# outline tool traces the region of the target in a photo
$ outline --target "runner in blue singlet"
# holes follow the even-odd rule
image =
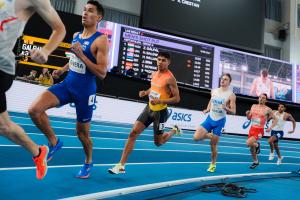
[[[74,103],[76,108],[77,120],[76,129],[77,135],[83,146],[86,158],[83,166],[76,176],[79,178],[88,178],[93,167],[92,156],[92,142],[90,138],[90,122],[92,118],[93,109],[96,95],[96,77],[103,79],[105,78],[107,70],[106,68],[108,63],[108,41],[107,36],[97,32],[97,25],[104,15],[103,6],[96,1],[90,0],[84,7],[82,18],[82,23],[84,28],[83,32],[75,33],[73,38],[69,63],[64,66],[61,70],[55,70],[53,73],[54,76],[59,76],[68,70],[69,70],[68,74],[64,81],[51,87],[39,96],[29,109],[29,113],[32,119],[37,126],[46,136],[49,142],[49,150],[48,161],[52,158],[53,154],[63,146],[63,142],[57,138],[53,130],[50,125],[48,117],[45,111],[51,108],[64,105],[68,103]]]

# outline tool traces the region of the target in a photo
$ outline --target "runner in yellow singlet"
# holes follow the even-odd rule
[[[167,120],[168,116],[167,105],[172,104],[178,103],[180,100],[179,92],[176,80],[172,73],[168,68],[170,61],[170,54],[166,52],[158,52],[157,63],[158,70],[152,74],[151,86],[148,90],[139,92],[139,97],[149,96],[149,102],[148,104],[138,118],[133,127],[131,131],[121,157],[120,163],[117,164],[112,168],[108,170],[109,173],[114,174],[125,173],[125,164],[127,161],[129,155],[132,151],[134,147],[135,142],[138,136],[153,122],[154,138],[154,142],[156,146],[160,146],[167,142],[174,134],[180,134],[181,130],[175,125],[171,131],[164,133],[164,125]]]

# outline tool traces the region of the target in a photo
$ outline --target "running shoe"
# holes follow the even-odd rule
[[[33,160],[36,166],[36,175],[37,179],[41,180],[42,179],[46,176],[47,172],[47,157],[49,150],[47,146],[43,145],[44,146],[40,146],[39,149],[40,153],[39,156],[35,157],[33,157]]]
[[[58,143],[54,146],[50,146],[50,144],[48,144],[49,149],[48,158],[47,156],[47,161],[50,161],[52,158],[54,153],[59,150],[63,147],[63,142],[58,139],[57,142]]]
[[[274,153],[270,153],[268,161],[269,159],[270,161],[274,159]]]
[[[111,174],[121,174],[125,173],[125,166],[120,163],[116,164],[113,168],[108,169],[108,172]]]
[[[176,135],[179,136],[182,134],[182,130],[177,126],[179,125],[174,125],[172,128],[172,130],[174,130]]]
[[[279,158],[278,157],[277,164],[278,165],[280,165],[282,163],[283,157]]]
[[[92,169],[93,167],[93,163],[84,163],[83,167],[81,169],[76,176],[78,178],[80,178],[85,179],[89,177]]]
[[[207,171],[212,173],[215,172],[216,168],[216,164],[212,164],[212,162],[209,166],[209,169],[208,167]]]
[[[253,162],[253,163],[250,167],[250,169],[255,169],[259,164],[259,162]]]

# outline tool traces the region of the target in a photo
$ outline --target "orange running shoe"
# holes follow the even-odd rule
[[[47,157],[49,150],[50,149],[46,146],[44,145],[39,147],[40,151],[40,155],[38,157],[34,157],[33,159],[36,166],[36,175],[37,179],[41,180],[42,179],[46,176],[47,172]]]

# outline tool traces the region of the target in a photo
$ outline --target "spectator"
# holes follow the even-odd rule
[[[49,71],[48,68],[43,68],[42,73],[42,75],[41,73],[38,79],[39,81],[42,85],[49,85],[47,86],[53,85],[53,80],[52,76]]]
[[[28,80],[32,80],[32,81],[36,80],[37,76],[36,78],[37,72],[36,70],[31,70],[29,75],[27,77],[25,74],[25,78]]]
[[[268,76],[268,70],[265,68],[261,70],[261,74],[260,77],[255,78],[253,82],[250,90],[250,94],[248,95],[254,96],[258,96],[258,97],[262,94],[266,94],[268,99],[269,98],[275,99],[274,86],[272,81]]]

